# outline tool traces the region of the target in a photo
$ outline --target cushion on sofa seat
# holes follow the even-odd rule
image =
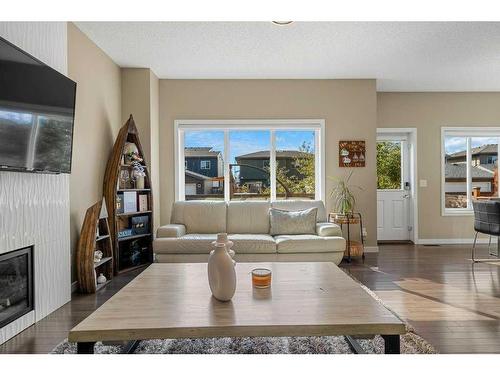
[[[269,213],[270,203],[266,201],[232,201],[228,203],[227,212],[227,233],[244,234],[269,234]]]
[[[276,253],[276,245],[275,240],[272,236],[265,234],[234,234],[229,236],[229,240],[233,241],[234,244],[232,248],[237,254],[267,254]]]
[[[153,243],[154,253],[174,254],[209,254],[212,249],[212,241],[216,240],[216,234],[187,234],[178,238],[156,238]]]
[[[182,224],[167,224],[169,225],[160,226],[157,230],[157,237],[160,238],[164,238],[171,237],[175,238],[180,237],[186,234],[186,229],[184,225]]]
[[[323,201],[319,200],[277,200],[270,205],[274,208],[291,211],[296,211],[308,209],[314,207],[318,208],[317,218],[317,222],[326,222],[327,220],[326,210]]]
[[[343,252],[345,249],[345,239],[341,237],[324,237],[313,235],[279,235],[274,237],[276,241],[278,253],[312,253],[335,252]]]
[[[272,208],[269,210],[270,218],[270,235],[305,234],[316,234],[316,226],[317,208],[313,207],[305,210],[297,211],[289,211]]]
[[[316,226],[316,235],[321,236],[337,236],[342,237],[343,235],[342,231],[339,225],[332,223],[317,223]]]
[[[172,208],[171,223],[176,224],[182,224],[186,226],[186,233],[190,234],[197,233],[201,233],[214,234],[222,232],[226,232],[226,203],[222,201],[178,201],[174,203]]]

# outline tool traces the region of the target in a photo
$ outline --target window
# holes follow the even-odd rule
[[[445,215],[472,214],[472,199],[484,197],[498,197],[498,157],[500,133],[500,128],[442,128],[442,208]]]
[[[402,165],[402,154],[401,149],[402,145],[402,141],[377,141],[377,155],[376,159],[377,163],[377,189],[388,190],[398,190],[402,189],[402,181],[401,177]]]
[[[203,160],[202,159],[200,168],[203,169],[209,169],[211,168],[210,163],[210,161],[208,160]]]
[[[180,120],[175,122],[176,140],[176,200],[205,199],[244,200],[324,199],[324,163],[322,143],[324,127],[324,120],[196,120],[184,121]],[[184,165],[184,173],[179,173]],[[199,168],[195,167],[198,159]],[[216,159],[217,168],[213,167]]]
[[[224,169],[223,165],[224,155],[224,131],[218,131],[204,130],[200,131],[197,130],[193,131],[184,131],[183,145],[184,174],[178,178],[178,182],[183,184],[184,200],[198,200],[202,199],[219,200],[224,200]],[[212,160],[216,161],[216,167],[212,165]]]

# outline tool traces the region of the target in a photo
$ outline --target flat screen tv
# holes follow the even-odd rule
[[[49,173],[71,173],[71,164],[73,131],[76,83],[50,67],[15,46],[4,39],[0,38],[0,171],[4,170]]]

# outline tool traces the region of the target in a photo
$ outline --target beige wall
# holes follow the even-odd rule
[[[125,123],[132,113],[139,132],[139,136],[146,161],[149,167],[150,176],[152,181],[154,212],[154,224],[156,228],[159,224],[160,220],[159,197],[159,155],[158,118],[159,96],[159,81],[155,74],[149,69],[145,68],[121,68],[122,95],[121,104],[122,110],[122,123]]]
[[[428,187],[418,189],[419,213],[419,238],[426,239],[456,239],[473,238],[473,217],[461,217],[441,216],[441,159],[441,126],[500,126],[500,93],[377,93],[377,127],[417,127],[418,139],[417,153],[418,157],[418,179],[427,179]]]
[[[365,140],[367,149],[367,166],[363,168],[355,168],[352,183],[363,187],[364,191],[357,193],[358,209],[363,213],[368,235],[368,245],[372,246],[376,244],[376,182],[375,159],[376,111],[376,93],[375,80],[160,80],[160,184],[161,224],[169,223],[171,206],[174,199],[174,119],[269,119],[320,118],[326,120],[326,176],[335,176],[350,171],[338,167],[338,140]],[[333,185],[327,178],[326,183],[327,195]],[[327,198],[328,207],[331,201]]]
[[[121,124],[121,87],[120,68],[90,40],[72,23],[68,23],[68,74],[70,78],[77,82],[76,109],[73,148],[72,173],[70,178],[71,238],[73,280],[75,279],[74,268],[74,255],[83,219],[87,208],[102,198],[103,177],[108,158]]]

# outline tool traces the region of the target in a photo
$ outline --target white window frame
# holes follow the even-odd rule
[[[471,138],[478,137],[498,137],[500,140],[500,127],[441,127],[441,209],[442,216],[472,216],[473,214],[471,199],[472,192],[471,165],[472,156],[471,153]],[[467,192],[467,208],[445,208],[445,138],[451,136],[462,137],[466,137],[466,158],[467,172],[466,176]],[[500,156],[500,143],[499,141],[498,151],[497,151]]]
[[[201,160],[200,163],[200,169],[206,170],[210,170],[211,166],[211,164],[210,160]],[[204,164],[205,166],[205,167],[203,166]]]
[[[178,200],[185,200],[185,181],[184,170],[180,164],[184,158],[184,132],[189,130],[208,131],[224,131],[224,199],[227,203],[230,199],[229,183],[230,179],[229,172],[229,132],[232,130],[246,131],[251,130],[265,130],[270,131],[270,164],[271,194],[270,198],[271,202],[276,201],[276,156],[275,149],[276,137],[275,132],[283,130],[296,131],[309,131],[313,130],[315,134],[315,199],[325,201],[325,119],[296,119],[252,120],[187,120],[174,120],[175,199]]]

